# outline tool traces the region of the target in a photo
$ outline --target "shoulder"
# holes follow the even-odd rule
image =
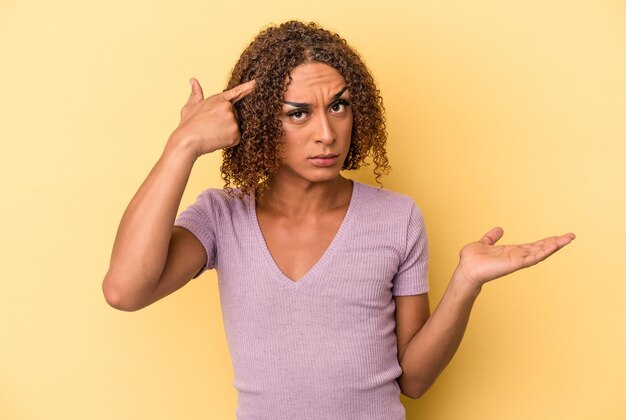
[[[201,196],[213,201],[226,203],[231,204],[236,200],[243,201],[250,197],[242,194],[241,190],[238,188],[232,188],[232,195],[224,189],[216,188],[207,188],[200,193],[200,197]]]
[[[233,214],[238,214],[245,213],[249,207],[250,195],[241,195],[241,190],[237,189],[233,189],[233,195],[229,194],[229,192],[223,189],[215,188],[209,188],[202,191],[197,198],[197,203],[211,209],[216,215]]]
[[[413,197],[409,195],[388,189],[388,188],[374,186],[356,181],[354,186],[359,188],[358,189],[361,200],[369,207],[374,207],[382,209],[388,212],[394,212],[399,211],[402,213],[411,212],[415,208],[419,211],[416,203]]]

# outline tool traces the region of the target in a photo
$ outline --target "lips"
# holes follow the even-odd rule
[[[322,154],[320,155],[319,155],[312,157],[313,159],[318,158],[331,158],[339,156],[336,154]]]
[[[318,167],[331,167],[338,163],[339,159],[338,160],[339,155],[318,155],[318,156],[310,158],[310,160],[313,164],[314,165]]]

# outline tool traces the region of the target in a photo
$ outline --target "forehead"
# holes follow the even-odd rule
[[[302,99],[309,96],[326,95],[332,96],[345,87],[347,83],[342,75],[335,69],[327,64],[319,63],[308,63],[295,67],[290,74],[292,79],[289,83],[287,90],[284,95],[284,100],[297,99]]]

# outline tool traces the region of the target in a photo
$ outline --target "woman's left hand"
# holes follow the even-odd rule
[[[524,268],[537,264],[571,242],[576,237],[572,232],[559,236],[553,236],[531,243],[516,245],[494,245],[503,236],[503,228],[497,227],[489,231],[478,241],[467,244],[461,250],[458,270],[462,272],[468,281],[480,288],[485,283]]]

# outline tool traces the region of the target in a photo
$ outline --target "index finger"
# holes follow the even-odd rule
[[[253,91],[255,84],[255,80],[250,80],[231,89],[223,92],[221,95],[223,98],[234,103],[241,99]]]

